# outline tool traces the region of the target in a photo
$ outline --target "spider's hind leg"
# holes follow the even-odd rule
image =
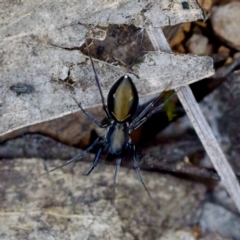
[[[115,171],[114,175],[113,190],[113,203],[116,197],[116,192],[117,180],[118,174],[120,167],[120,166],[122,159],[120,156],[118,159],[117,157]]]
[[[117,178],[120,166],[122,159],[120,158],[118,158],[116,162],[115,172],[114,177],[114,185],[113,183],[114,188],[116,188],[117,180]]]
[[[98,151],[95,157],[92,165],[86,174],[87,175],[89,175],[97,165],[99,161],[101,153],[104,147],[105,146],[101,146],[98,150]]]
[[[104,137],[104,141],[98,150],[97,154],[96,154],[92,165],[86,174],[87,175],[89,175],[97,165],[99,161],[100,157],[101,154],[103,150],[108,144],[108,140]]]
[[[131,142],[129,145],[129,146],[132,151],[133,157],[134,168],[135,168],[137,174],[140,181],[144,187],[150,198],[152,198],[150,193],[144,182],[139,166],[139,163],[137,158],[135,144],[134,146]]]
[[[55,171],[55,170],[63,167],[73,162],[75,162],[80,161],[83,157],[87,155],[87,153],[91,151],[93,148],[104,140],[104,137],[100,137],[98,138],[85,150],[73,158],[69,160],[65,163],[50,170],[40,175],[41,176],[42,176],[50,172]]]

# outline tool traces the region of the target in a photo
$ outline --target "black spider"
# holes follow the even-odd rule
[[[79,161],[96,146],[100,145],[91,167],[86,174],[89,175],[99,162],[100,156],[105,147],[109,152],[117,157],[116,166],[114,177],[114,187],[117,181],[117,176],[123,155],[125,154],[126,150],[130,150],[132,153],[134,166],[138,176],[146,191],[150,194],[143,180],[140,170],[136,153],[135,145],[132,144],[129,134],[141,125],[151,116],[156,112],[164,107],[166,104],[174,94],[171,95],[165,102],[153,109],[151,109],[158,101],[162,97],[162,93],[154,100],[133,120],[131,120],[137,109],[139,99],[137,90],[131,78],[127,75],[120,77],[112,86],[108,94],[107,101],[107,105],[105,104],[105,100],[101,89],[99,80],[91,57],[90,55],[91,62],[94,72],[96,81],[101,97],[103,108],[111,123],[103,125],[97,120],[82,108],[81,103],[80,105],[74,97],[74,99],[80,108],[88,118],[97,124],[100,128],[108,128],[106,135],[98,138],[84,151],[62,165],[55,168],[49,171],[50,172],[69,164],[70,163]]]

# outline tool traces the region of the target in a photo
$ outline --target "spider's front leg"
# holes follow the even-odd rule
[[[95,77],[95,80],[97,84],[100,94],[103,107],[103,109],[105,112],[108,118],[112,118],[111,117],[109,114],[107,106],[106,106],[104,97],[102,91],[100,84],[100,83],[95,67],[92,59],[90,53],[89,55],[93,69]]]
[[[177,92],[175,92],[168,97],[168,99],[154,109],[151,110],[160,99],[163,95],[168,87],[170,86],[171,82],[167,85],[167,86],[165,90],[155,99],[151,102],[150,102],[146,108],[132,121],[129,127],[129,132],[131,132],[133,131],[142,125],[148,119],[154,114],[161,109],[165,107],[165,106],[171,99],[176,93]]]
[[[88,118],[101,128],[106,128],[110,125],[109,124],[105,124],[103,125],[90,114],[82,108],[81,104],[79,103],[75,97],[73,97],[74,100],[79,107]]]

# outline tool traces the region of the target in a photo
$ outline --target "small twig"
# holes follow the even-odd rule
[[[201,111],[199,106],[196,101],[193,95],[189,86],[183,86],[177,93],[178,97],[182,104],[192,124],[202,143],[212,162],[214,167],[218,173],[220,177],[223,184],[235,203],[240,213],[240,187],[237,179],[233,171],[217,141],[211,130],[211,129]],[[148,30],[148,34],[151,41],[156,51],[162,51],[170,53],[172,52],[165,38],[161,29],[156,29],[152,30]]]

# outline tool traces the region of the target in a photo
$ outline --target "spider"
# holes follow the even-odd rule
[[[174,93],[164,102],[154,109],[151,108],[156,104],[170,84],[166,88],[158,97],[148,104],[145,108],[135,119],[131,120],[137,110],[139,101],[138,93],[136,87],[129,75],[121,76],[112,86],[108,94],[106,106],[105,101],[102,91],[97,73],[91,56],[89,55],[94,73],[98,89],[100,93],[103,108],[110,123],[108,124],[102,124],[86,111],[82,108],[81,104],[74,98],[75,101],[84,114],[101,128],[108,128],[107,133],[103,136],[98,137],[87,149],[68,161],[64,164],[49,171],[50,172],[74,162],[80,161],[85,155],[99,145],[99,147],[92,164],[86,175],[89,175],[98,164],[102,151],[106,148],[109,152],[117,158],[114,176],[114,188],[117,182],[117,177],[122,159],[127,150],[131,150],[134,167],[140,181],[150,197],[150,194],[143,180],[138,161],[135,146],[132,142],[129,134],[140,126],[150,117],[159,110],[162,109],[175,93]]]

